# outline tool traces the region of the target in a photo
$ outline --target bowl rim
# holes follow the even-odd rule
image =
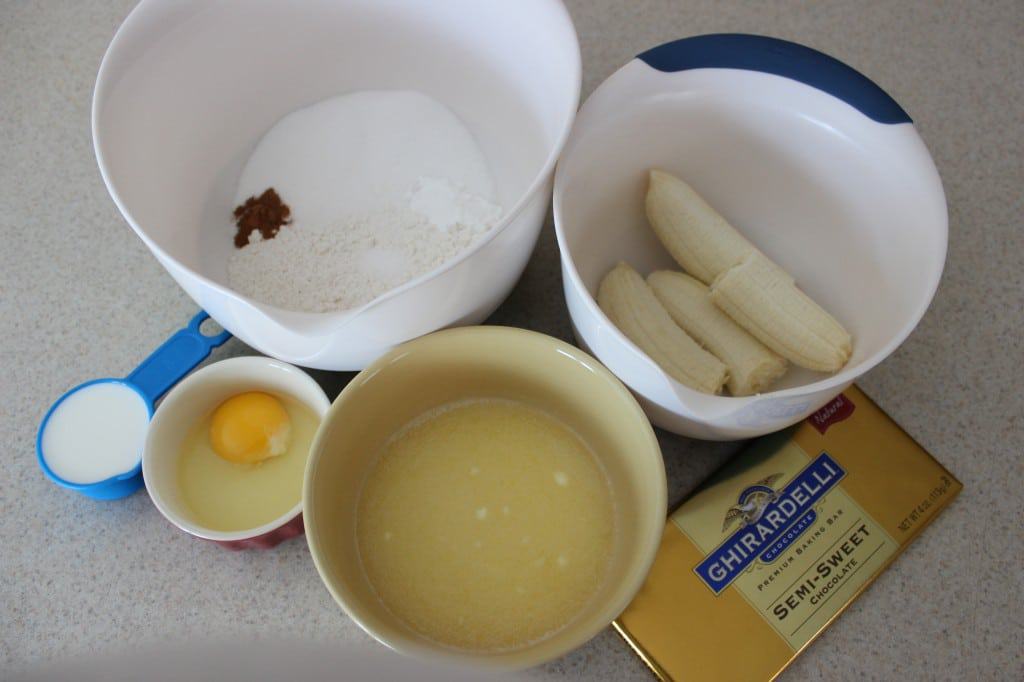
[[[661,396],[639,391],[626,376],[621,379],[645,399],[678,416],[701,419],[712,418],[724,409],[735,410],[765,399],[804,397],[819,392],[838,392],[891,355],[910,335],[924,316],[938,289],[948,251],[948,205],[942,183],[933,159],[912,123],[880,124],[899,126],[917,138],[930,166],[924,169],[933,176],[935,188],[943,209],[941,223],[934,226],[939,255],[938,266],[930,274],[924,295],[897,333],[877,351],[854,365],[848,364],[836,373],[802,385],[746,396],[716,395],[702,393],[679,382],[663,371],[604,314],[578,272],[573,255],[567,244],[563,199],[568,181],[566,171],[578,146],[577,138],[587,133],[575,127],[567,143],[566,152],[556,165],[552,209],[556,238],[559,248],[566,297],[570,286],[580,297],[588,315],[597,319],[609,330],[617,345],[662,377],[672,391],[668,402]],[[666,92],[684,92],[688,87],[684,74],[712,70],[726,73],[731,72],[767,78],[786,78],[782,76],[727,68],[697,68],[670,74],[673,78],[664,80]],[[633,58],[613,73],[594,90],[581,107],[579,117],[583,117],[591,100],[603,89],[619,86],[616,82],[630,77],[628,71],[636,62],[653,71],[657,71],[638,58]],[[617,111],[614,120],[608,119],[617,127],[637,114],[633,111]],[[698,401],[705,402],[705,407],[693,404]]]
[[[661,542],[667,505],[667,483],[662,453],[654,430],[637,400],[616,376],[590,354],[560,339],[538,332],[512,327],[488,325],[445,329],[425,335],[396,347],[376,360],[359,373],[340,393],[323,419],[312,444],[303,486],[303,510],[307,542],[319,576],[335,601],[356,624],[378,642],[399,653],[431,660],[468,663],[485,668],[507,671],[519,670],[546,662],[575,649],[591,639],[610,624],[629,604],[641,587],[654,561]],[[466,336],[504,337],[547,344],[552,349],[576,360],[577,366],[599,375],[608,388],[622,397],[629,410],[629,418],[635,420],[647,438],[643,450],[654,459],[655,493],[643,503],[659,510],[657,523],[644,530],[646,536],[640,539],[645,551],[633,554],[629,570],[635,576],[613,590],[620,598],[609,602],[588,619],[571,621],[553,635],[533,644],[506,652],[477,652],[450,647],[409,636],[396,637],[378,632],[354,609],[344,582],[328,575],[326,558],[321,553],[316,517],[313,511],[312,490],[316,465],[324,454],[327,425],[338,419],[347,404],[358,395],[360,387],[399,358],[417,350],[419,345],[443,343],[449,338]],[[544,653],[543,644],[565,632],[573,632],[557,650]],[[487,346],[483,341],[477,347]]]
[[[145,245],[161,259],[173,263],[203,285],[226,297],[240,302],[260,312],[267,311],[277,314],[302,315],[319,320],[330,320],[343,323],[453,269],[489,244],[524,212],[550,177],[571,133],[579,105],[582,85],[582,60],[577,31],[563,0],[534,0],[548,5],[571,41],[569,69],[572,87],[569,111],[550,147],[550,151],[531,182],[510,210],[473,245],[437,267],[354,308],[329,312],[315,312],[286,309],[254,299],[212,279],[175,259],[150,237],[128,208],[111,176],[104,152],[104,142],[100,124],[103,103],[107,98],[107,92],[112,86],[111,65],[136,25],[144,23],[142,16],[149,6],[163,0],[143,0],[132,9],[116,31],[101,60],[92,94],[90,122],[94,153],[104,185],[119,211]]]
[[[319,383],[303,370],[295,366],[270,357],[254,355],[229,358],[209,364],[190,374],[170,390],[162,400],[152,416],[143,451],[141,465],[147,491],[154,505],[165,519],[181,530],[196,537],[217,542],[228,542],[256,538],[284,526],[302,513],[302,496],[288,511],[257,527],[234,531],[219,531],[191,522],[174,512],[163,498],[162,488],[166,483],[153,485],[155,479],[151,476],[155,446],[151,444],[155,427],[176,404],[186,400],[197,391],[201,391],[209,380],[227,373],[231,376],[237,376],[240,383],[252,380],[246,370],[253,367],[273,367],[284,371],[292,384],[305,386],[316,396],[314,405],[295,395],[290,396],[301,402],[318,414],[322,421],[331,403]]]

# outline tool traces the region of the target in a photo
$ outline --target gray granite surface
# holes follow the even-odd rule
[[[950,215],[950,255],[937,297],[918,329],[894,355],[860,382],[885,410],[966,484],[961,498],[790,668],[787,679],[1024,679],[1024,538],[1020,511],[1024,501],[1024,311],[1024,159],[1024,2],[780,2],[632,0],[573,0],[569,4],[582,41],[585,95],[638,51],[679,36],[718,31],[760,32],[790,39],[824,50],[870,75],[912,114],[936,161],[947,191]],[[93,156],[89,123],[91,89],[102,52],[134,0],[4,0],[0,6],[0,427],[0,671],[171,639],[283,635],[369,648],[378,646],[340,612],[321,585],[302,539],[273,551],[232,553],[189,538],[162,520],[143,491],[122,502],[98,503],[51,485],[36,468],[34,431],[47,405],[66,388],[88,378],[124,374],[196,310],[123,221],[101,182]],[[548,224],[522,282],[491,320],[570,338],[552,230]],[[648,680],[648,672],[615,635],[608,630],[586,646],[536,672],[543,676]],[[660,433],[673,504],[741,445],[698,442]],[[215,353],[214,359],[252,352],[234,340]],[[333,395],[351,375],[317,375]]]

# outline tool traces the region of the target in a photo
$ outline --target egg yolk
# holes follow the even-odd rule
[[[209,433],[211,448],[223,459],[237,463],[256,463],[286,452],[290,443],[291,427],[289,416],[280,401],[272,395],[260,392],[247,392],[235,396],[222,403],[213,413]]]

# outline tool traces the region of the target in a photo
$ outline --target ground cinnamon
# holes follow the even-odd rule
[[[289,206],[283,202],[277,192],[272,188],[268,188],[259,197],[251,196],[242,204],[235,208],[233,214],[236,221],[237,232],[234,238],[234,244],[237,248],[241,248],[249,244],[250,236],[253,232],[258,231],[264,240],[271,239],[276,236],[281,226],[289,224],[291,210]]]

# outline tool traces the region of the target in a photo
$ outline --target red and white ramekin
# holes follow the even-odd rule
[[[286,513],[258,527],[228,532],[204,527],[198,524],[185,505],[178,483],[178,467],[181,445],[192,428],[227,398],[246,391],[260,391],[289,396],[308,406],[321,419],[331,404],[323,390],[315,380],[299,368],[268,357],[254,356],[232,358],[212,364],[190,375],[175,387],[162,401],[153,416],[147,436],[142,462],[143,475],[148,492],[155,506],[175,526],[194,536],[214,542],[230,549],[270,548],[289,538],[304,534],[301,491],[297,489],[295,503]]]

